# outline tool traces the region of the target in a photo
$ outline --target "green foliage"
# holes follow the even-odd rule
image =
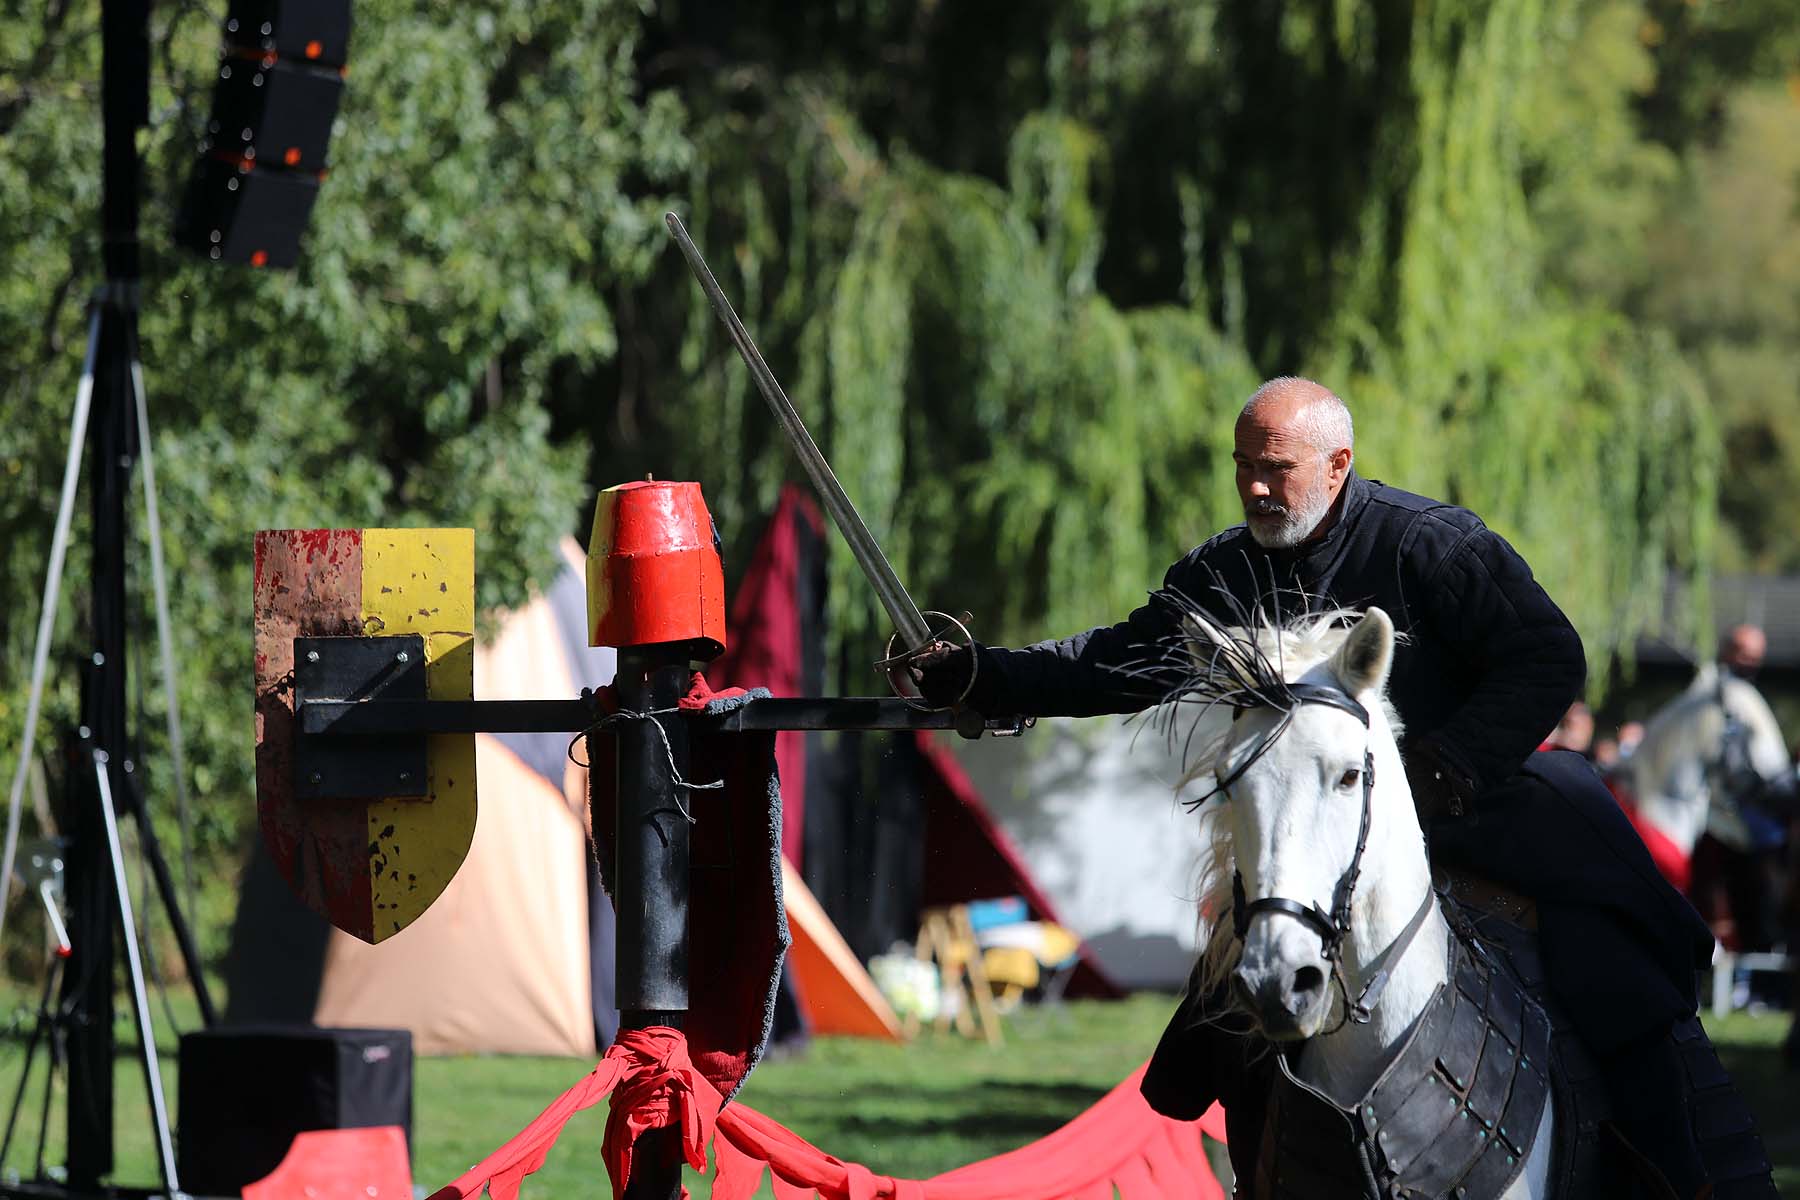
[[[141,328],[171,570],[181,694],[195,787],[211,798],[201,830],[213,848],[235,838],[250,810],[250,544],[254,529],[287,526],[474,525],[482,607],[522,600],[529,581],[556,568],[556,544],[587,497],[585,446],[556,440],[540,400],[554,371],[588,371],[617,350],[606,291],[642,275],[660,242],[659,205],[645,190],[687,169],[682,110],[669,94],[641,95],[631,69],[642,13],[625,0],[496,3],[358,6],[348,90],[332,149],[335,166],[314,213],[297,272],[265,273],[206,264],[170,247],[166,234],[210,99],[218,14],[198,7],[156,9],[154,121],[145,138],[147,267]],[[99,119],[97,104],[98,35],[92,12],[55,5],[41,22],[13,11],[4,22],[0,114],[0,370],[0,578],[13,601],[0,616],[0,745],[18,746],[30,650],[85,326],[79,298],[97,282]],[[65,617],[45,734],[67,721],[74,702],[70,657],[81,645]],[[145,688],[147,761],[163,764],[160,687]],[[153,634],[145,585],[134,629],[144,647]],[[76,553],[66,583],[82,605],[85,565]],[[85,503],[74,536],[84,540]]]
[[[1655,67],[1655,78],[1636,103],[1646,133],[1680,158],[1682,177],[1656,195],[1655,223],[1645,241],[1642,284],[1622,305],[1632,317],[1670,329],[1685,357],[1697,365],[1717,413],[1730,469],[1722,474],[1720,500],[1724,529],[1719,566],[1734,571],[1800,571],[1800,531],[1788,516],[1800,502],[1800,460],[1793,420],[1800,376],[1800,319],[1795,316],[1800,283],[1795,254],[1800,236],[1800,15],[1788,0],[1645,0],[1639,36]]]
[[[871,48],[894,34],[884,17],[831,41],[804,27],[778,49],[755,48],[719,95],[691,96],[699,173],[692,186],[695,230],[864,514],[923,603],[975,610],[984,637],[1016,641],[1122,616],[1183,550],[1240,516],[1224,462],[1234,414],[1259,377],[1301,369],[1339,388],[1356,411],[1364,472],[1473,506],[1515,541],[1587,635],[1598,668],[1654,613],[1665,569],[1699,570],[1709,559],[1719,441],[1700,381],[1663,334],[1620,320],[1606,260],[1638,244],[1675,172],[1672,155],[1636,134],[1631,106],[1649,83],[1633,5],[1484,0],[1432,5],[1202,5],[1126,0],[1055,6],[1045,58],[1022,67],[1010,42],[1006,85],[944,82],[973,52],[950,44],[956,17],[920,10],[899,42],[929,45],[941,62]],[[651,452],[704,479],[732,544],[792,466],[704,308],[658,309],[658,325],[685,329],[678,369],[650,354],[640,366],[685,422]],[[860,688],[880,619],[845,554],[832,574],[847,684]],[[891,63],[892,98],[873,99],[848,80],[871,58]]]
[[[1645,0],[1638,37],[1654,54],[1658,83],[1639,103],[1647,129],[1654,138],[1676,149],[1718,141],[1736,91],[1759,82],[1789,82],[1800,76],[1800,24],[1790,0]]]
[[[1800,571],[1800,534],[1791,515],[1800,500],[1800,431],[1794,419],[1800,376],[1800,103],[1779,83],[1740,88],[1730,99],[1719,143],[1693,150],[1689,173],[1676,190],[1649,257],[1654,283],[1640,302],[1647,317],[1672,330],[1698,367],[1718,414],[1731,467],[1721,480],[1721,505],[1729,533],[1721,565],[1738,571]]]

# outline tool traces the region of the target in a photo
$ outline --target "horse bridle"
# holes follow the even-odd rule
[[[1360,822],[1356,846],[1349,865],[1336,884],[1331,912],[1284,897],[1268,896],[1247,901],[1240,871],[1233,870],[1233,917],[1235,938],[1242,943],[1252,918],[1263,911],[1285,913],[1312,927],[1321,936],[1321,952],[1344,999],[1345,1020],[1366,1024],[1391,974],[1387,967],[1373,973],[1353,1002],[1342,963],[1343,945],[1350,929],[1352,904],[1371,827],[1374,772],[1372,749],[1365,743]],[[1282,721],[1232,773],[1217,784],[1222,793],[1248,770],[1285,731],[1295,708],[1308,703],[1331,706],[1356,717],[1367,731],[1371,724],[1368,709],[1343,689],[1325,684],[1289,683],[1285,689],[1294,702]],[[1433,891],[1428,887],[1423,903],[1388,953],[1388,964],[1396,963],[1421,926],[1431,906]]]

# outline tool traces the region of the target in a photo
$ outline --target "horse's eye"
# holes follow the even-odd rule
[[[1360,770],[1353,768],[1345,771],[1338,781],[1338,788],[1347,790],[1353,788],[1359,783],[1361,776]]]

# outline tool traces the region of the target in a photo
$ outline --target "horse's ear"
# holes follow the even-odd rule
[[[1216,648],[1232,644],[1226,632],[1197,610],[1188,610],[1182,614],[1181,624],[1186,637],[1186,648],[1195,665],[1204,665],[1211,659]]]
[[[1359,695],[1380,688],[1385,682],[1391,666],[1395,637],[1393,625],[1387,614],[1378,607],[1370,607],[1351,630],[1332,659],[1331,670],[1350,694]]]

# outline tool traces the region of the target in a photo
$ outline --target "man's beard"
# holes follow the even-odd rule
[[[1285,549],[1294,547],[1307,539],[1319,525],[1329,509],[1330,501],[1326,488],[1317,487],[1296,506],[1282,506],[1267,498],[1253,500],[1245,506],[1246,524],[1254,540],[1266,549]]]

